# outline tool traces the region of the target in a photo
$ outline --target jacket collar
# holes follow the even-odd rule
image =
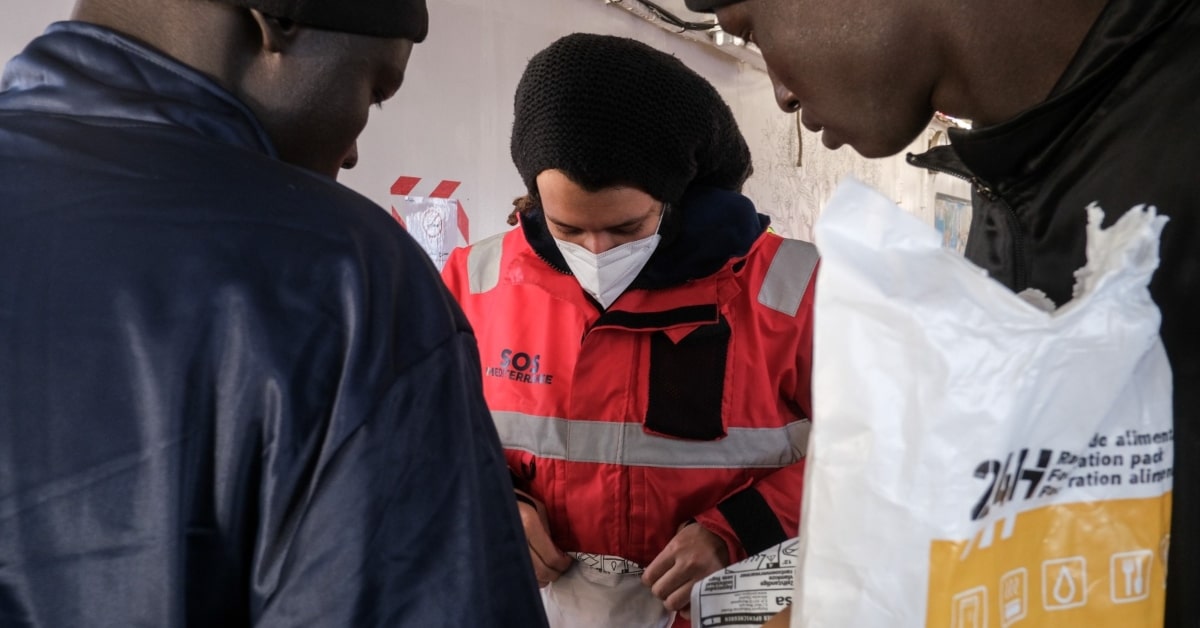
[[[266,133],[248,108],[207,76],[143,44],[109,29],[83,22],[59,22],[52,25],[6,65],[0,84],[0,109],[88,117],[181,127],[217,141],[228,143],[276,157],[276,151]]]
[[[1038,171],[1054,159],[1060,148],[1088,118],[1084,113],[1096,105],[1113,87],[1115,78],[1127,71],[1157,34],[1166,26],[1173,22],[1189,3],[1176,0],[1146,0],[1139,2],[1112,0],[1101,13],[1046,101],[1003,123],[973,130],[951,129],[949,135],[953,149],[941,147],[908,160],[916,165],[959,171],[965,169],[987,184],[1000,186],[1007,180],[1023,178]]]
[[[746,255],[771,222],[768,216],[758,214],[752,202],[741,194],[716,188],[694,187],[669,211],[660,230],[662,241],[630,288],[655,289],[673,287],[691,280],[707,277],[717,272],[731,259]],[[572,274],[547,228],[542,211],[538,207],[521,216],[521,227],[526,240],[540,258],[559,272]]]

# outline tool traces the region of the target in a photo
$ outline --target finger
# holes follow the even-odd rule
[[[690,584],[702,576],[684,568],[678,562],[674,567],[657,580],[651,587],[651,592],[660,600],[666,601],[681,588],[686,588],[690,592]]]
[[[690,602],[692,588],[696,581],[691,579],[683,586],[672,592],[664,601],[664,605],[668,610],[675,611],[679,611],[689,606]]]
[[[542,518],[534,507],[524,503],[518,505],[531,558],[539,583],[548,583],[555,580],[571,566],[572,559],[558,549],[551,539]]]
[[[683,608],[678,611],[680,617],[686,621],[690,621],[691,618],[690,613],[690,604]]]
[[[538,582],[540,588],[544,588],[556,579],[558,574],[546,566],[537,553],[531,547],[529,551],[531,563],[534,569],[535,578]]]
[[[542,563],[549,569],[557,574],[555,578],[563,573],[571,566],[573,559],[561,551],[545,533],[540,538],[532,536],[528,539],[531,552],[535,553]]]
[[[569,556],[565,556],[565,563],[557,560],[548,559],[546,554],[540,551],[530,544],[529,548],[532,560],[535,568],[535,572],[539,580],[543,580],[548,583],[556,580],[571,566],[572,560]]]
[[[645,569],[642,575],[642,583],[649,587],[653,587],[674,565],[675,560],[674,543],[669,543],[667,547],[655,557]]]

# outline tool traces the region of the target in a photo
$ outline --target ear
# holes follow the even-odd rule
[[[274,17],[263,13],[255,8],[249,10],[258,28],[261,38],[261,47],[266,52],[277,53],[285,51],[294,41],[300,27],[290,19]]]

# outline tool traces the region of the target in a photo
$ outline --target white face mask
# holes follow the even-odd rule
[[[656,249],[661,239],[658,231],[661,226],[661,213],[659,223],[654,234],[645,238],[623,244],[598,254],[593,253],[583,246],[553,238],[569,267],[583,289],[606,309],[628,288]]]

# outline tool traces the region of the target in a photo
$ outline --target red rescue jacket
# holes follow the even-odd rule
[[[442,274],[472,323],[480,346],[485,393],[517,485],[545,502],[553,540],[563,550],[622,556],[646,567],[686,521],[693,518],[725,540],[733,562],[797,535],[805,447],[809,428],[813,289],[811,279],[819,258],[813,245],[771,234],[746,198],[729,192],[709,190],[686,199],[673,233],[668,233],[634,285],[604,311],[580,287],[563,262],[537,213],[522,218],[522,227],[453,252]],[[679,281],[690,272],[704,275]]]

